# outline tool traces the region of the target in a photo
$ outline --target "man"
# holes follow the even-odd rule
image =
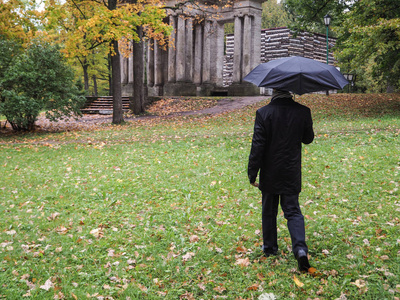
[[[256,115],[251,149],[248,167],[248,176],[251,184],[262,191],[262,214],[263,250],[266,256],[278,254],[277,231],[276,221],[278,210],[279,200],[286,219],[291,238],[293,252],[298,262],[299,271],[307,272],[310,267],[307,255],[308,249],[305,240],[304,218],[300,209],[298,200],[301,189],[301,153],[302,143],[307,144],[311,143],[314,138],[313,124],[310,109],[294,101],[290,93],[274,89],[271,101],[269,104],[257,110]],[[260,170],[259,185],[256,181],[257,175]]]

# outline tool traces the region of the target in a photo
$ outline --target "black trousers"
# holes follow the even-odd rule
[[[266,254],[274,254],[278,252],[277,233],[277,219],[279,200],[285,217],[291,238],[292,244],[292,250],[296,258],[300,250],[302,250],[306,253],[308,253],[308,248],[305,241],[305,231],[304,218],[300,209],[298,199],[300,194],[290,195],[269,194],[262,192],[262,218],[263,240],[263,249]]]

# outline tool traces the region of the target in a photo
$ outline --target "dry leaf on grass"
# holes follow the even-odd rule
[[[47,291],[55,286],[53,284],[50,277],[45,283],[45,284],[40,286],[40,289],[46,290]]]
[[[195,254],[196,253],[190,252],[186,253],[186,254],[182,256],[183,261],[186,261],[191,259]]]
[[[247,257],[243,259],[240,258],[236,260],[235,265],[238,265],[242,267],[246,267],[250,265],[250,262],[248,257]]]
[[[303,283],[294,275],[293,279],[296,285],[301,288],[304,286],[304,283]]]
[[[97,238],[100,238],[104,236],[104,232],[102,228],[97,228],[92,230],[91,229],[90,234]]]
[[[199,237],[197,235],[193,235],[189,237],[191,238],[189,239],[191,243],[193,243],[199,241]]]

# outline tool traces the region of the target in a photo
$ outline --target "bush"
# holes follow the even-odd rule
[[[81,115],[80,109],[85,100],[81,92],[74,83],[74,75],[72,70],[65,62],[57,47],[52,46],[48,44],[34,41],[26,51],[16,57],[0,79],[0,90],[1,94],[0,113],[6,116],[7,120],[11,125],[14,130],[21,131],[21,130],[28,131],[32,130],[40,112],[44,110],[48,119],[55,121],[68,117]]]

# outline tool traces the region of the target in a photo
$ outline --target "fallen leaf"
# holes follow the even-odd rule
[[[258,300],[275,300],[277,299],[275,295],[272,293],[264,293],[266,294],[261,294],[258,298]]]
[[[92,230],[91,229],[90,234],[97,238],[100,238],[104,236],[104,233],[102,228],[97,228]]]
[[[182,256],[182,259],[185,261],[189,260],[196,254],[192,252],[190,252],[186,253],[186,254]]]
[[[48,217],[46,218],[50,221],[55,220],[59,215],[60,217],[60,213],[56,212],[54,213],[53,213]]]
[[[220,293],[224,293],[222,292],[226,291],[226,288],[221,285],[219,286],[218,286],[212,289]]]
[[[56,232],[60,234],[65,234],[69,231],[68,230],[65,226],[60,225],[62,226],[60,226],[56,228]]]
[[[250,262],[248,257],[247,257],[243,259],[240,258],[236,260],[235,265],[238,265],[242,267],[246,267],[250,265]]]
[[[254,284],[251,286],[246,289],[248,290],[254,290],[254,291],[258,290],[259,286],[259,284],[255,283],[257,284]]]
[[[366,283],[365,281],[361,279],[357,279],[355,282],[351,282],[351,284],[352,284],[358,287],[358,288],[362,288],[365,287]]]
[[[186,292],[179,297],[179,299],[195,300],[195,298],[192,293],[190,293],[186,291]]]
[[[191,235],[189,239],[191,243],[193,243],[199,241],[199,237],[196,235]]]
[[[50,278],[45,282],[45,284],[40,286],[40,289],[46,290],[47,291],[52,288],[54,287],[54,286]]]
[[[247,251],[247,250],[244,246],[240,246],[236,248],[236,251],[240,253],[246,253]]]
[[[303,283],[294,275],[293,279],[296,285],[301,288],[304,286],[304,283]]]
[[[22,297],[31,297],[32,296],[30,292],[30,289],[27,293],[22,295]]]

